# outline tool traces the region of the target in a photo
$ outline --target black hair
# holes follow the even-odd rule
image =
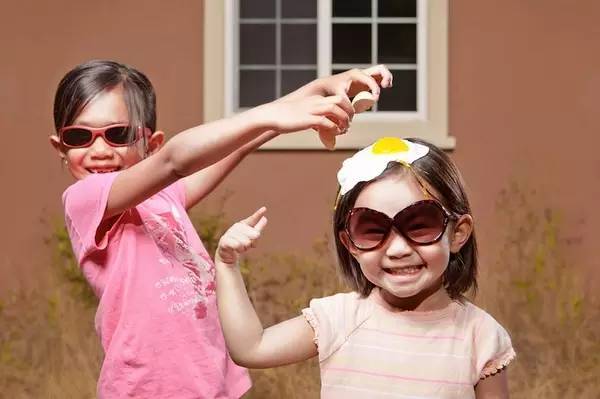
[[[450,214],[456,217],[467,214],[471,215],[471,208],[467,197],[464,183],[459,171],[454,163],[446,153],[437,147],[421,139],[409,138],[408,141],[426,146],[430,149],[427,155],[417,160],[410,165],[417,178],[437,192],[437,198]],[[391,162],[383,173],[374,179],[359,183],[338,199],[333,222],[333,230],[340,271],[353,290],[367,297],[375,286],[365,277],[357,261],[345,246],[340,237],[340,233],[344,230],[348,213],[352,210],[359,195],[366,186],[393,173],[398,173],[405,170],[406,166],[396,162]],[[477,247],[474,229],[467,241],[456,254],[451,254],[449,262],[443,276],[444,287],[452,299],[461,299],[465,293],[471,289],[476,293],[477,285]]]
[[[132,126],[137,127],[143,126],[149,128],[153,133],[156,129],[156,97],[152,84],[144,74],[136,69],[124,64],[108,60],[93,60],[81,64],[69,71],[62,79],[57,88],[54,103],[54,122],[56,131],[71,124],[86,106],[98,95],[119,85],[123,86],[124,98],[129,114],[129,120]],[[135,134],[133,128],[131,134]]]

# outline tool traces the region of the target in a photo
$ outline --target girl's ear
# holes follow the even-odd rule
[[[457,253],[468,240],[473,230],[473,220],[471,215],[467,214],[460,216],[454,224],[453,232],[451,237],[450,248],[450,253]]]
[[[155,131],[150,137],[148,141],[148,152],[147,150],[148,155],[152,154],[158,150],[162,145],[163,144],[165,139],[165,135],[163,131]]]
[[[56,135],[51,135],[49,138],[50,144],[52,145],[59,155],[62,160],[66,159],[66,155],[63,150],[62,146],[61,146],[59,137]]]
[[[338,234],[340,240],[344,246],[350,253],[351,255],[355,256],[358,251],[357,250],[351,242],[346,232],[347,231],[341,230]]]

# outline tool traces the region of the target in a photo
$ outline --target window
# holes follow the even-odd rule
[[[324,76],[352,68],[362,68],[383,62],[394,73],[394,87],[384,91],[374,109],[355,117],[350,134],[339,138],[337,148],[360,148],[385,135],[422,137],[444,148],[454,148],[454,139],[447,134],[447,0],[227,0],[223,3],[209,0],[205,4],[205,119],[212,120],[272,100],[291,91],[318,76]],[[293,134],[280,137],[262,147],[276,149],[322,149],[316,134]]]

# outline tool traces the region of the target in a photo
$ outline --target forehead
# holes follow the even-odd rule
[[[129,113],[125,102],[123,89],[120,85],[113,88],[103,91],[97,95],[88,103],[77,117],[73,124],[83,125],[93,127],[100,127],[118,123],[127,123],[129,120]]]
[[[392,217],[401,210],[418,201],[430,198],[413,175],[413,174],[405,170],[404,172],[398,173],[393,173],[369,184],[364,188],[358,196],[356,201],[353,207],[367,207],[384,213]]]

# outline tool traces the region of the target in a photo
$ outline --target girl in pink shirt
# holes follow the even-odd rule
[[[362,71],[354,70],[314,81],[283,98],[228,118],[186,130],[165,143],[165,134],[156,128],[155,97],[151,83],[140,71],[114,61],[91,61],[78,66],[66,74],[58,86],[54,104],[55,134],[50,137],[51,143],[76,181],[63,194],[66,223],[75,255],[87,280],[98,296],[99,302],[95,323],[105,353],[97,389],[100,398],[238,398],[251,386],[246,370],[232,363],[225,346],[216,310],[214,265],[185,212],[211,192],[248,153],[276,135],[312,128],[327,136],[334,136],[346,130],[354,113],[348,96],[367,87],[377,96],[380,88],[391,85],[391,73],[382,65]]]
[[[354,291],[312,300],[302,315],[269,328],[263,328],[247,296],[237,263],[239,256],[255,243],[267,221],[264,206],[248,218],[232,226],[221,238],[216,255],[218,307],[227,345],[235,362],[246,367],[263,368],[298,362],[318,355],[321,372],[321,397],[326,398],[508,398],[506,367],[515,355],[509,336],[502,326],[488,314],[468,301],[463,294],[476,287],[477,258],[473,220],[460,173],[448,156],[438,148],[421,140],[388,137],[381,139],[346,160],[338,174],[340,189],[333,220],[333,229],[341,273]]]

